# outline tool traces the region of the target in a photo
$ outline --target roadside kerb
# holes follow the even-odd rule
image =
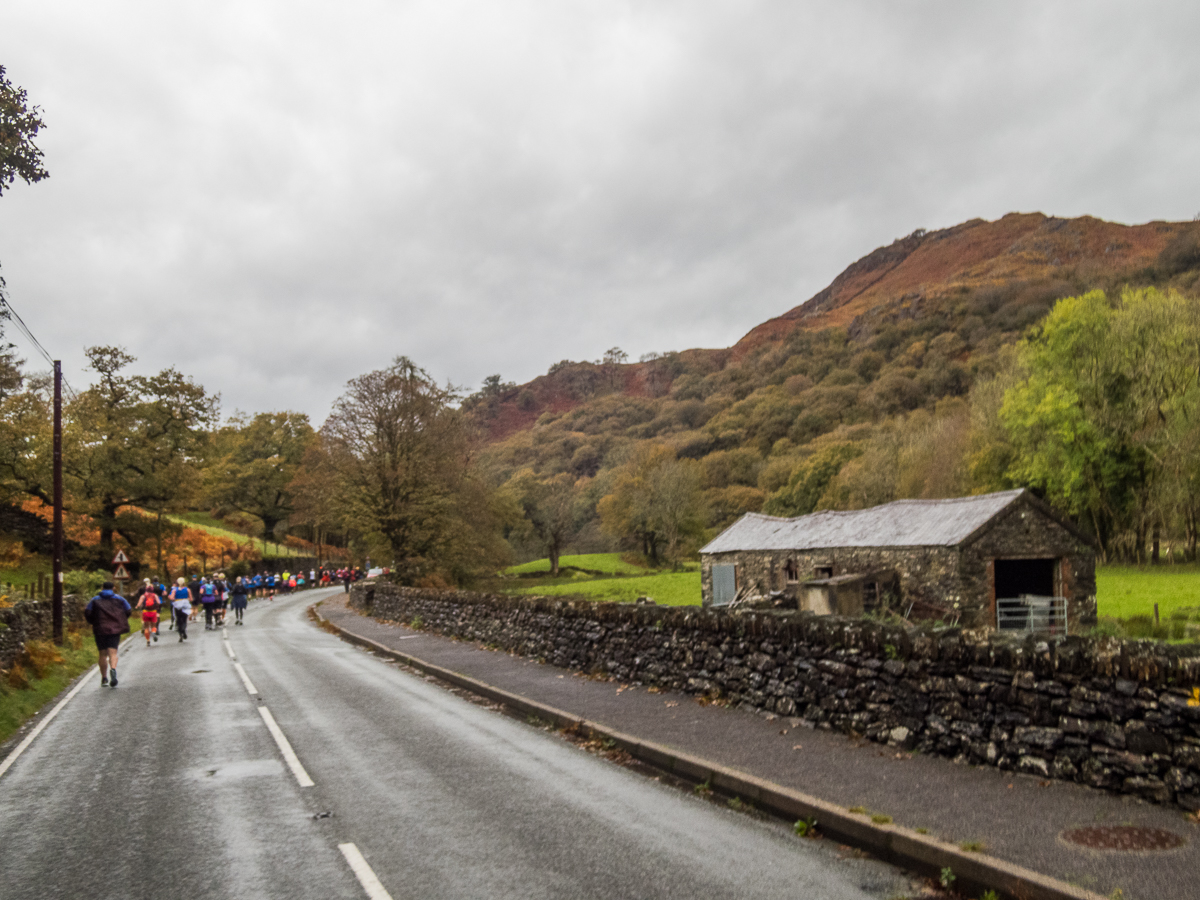
[[[606,739],[636,759],[679,778],[699,784],[706,782],[717,792],[751,801],[756,807],[789,820],[816,818],[822,833],[900,867],[936,877],[947,867],[956,875],[956,887],[973,891],[991,888],[1019,900],[1107,900],[1103,896],[987,854],[965,851],[957,846],[899,825],[874,823],[868,815],[853,813],[826,801],[686,753],[624,733],[420,659],[343,628],[323,617],[316,603],[308,609],[325,627],[333,629],[345,640],[384,655],[472,693],[563,728],[571,728]]]

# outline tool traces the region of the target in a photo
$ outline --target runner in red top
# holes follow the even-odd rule
[[[157,643],[158,637],[159,613],[162,603],[159,597],[154,591],[147,588],[142,593],[134,609],[141,610],[142,633],[149,648],[152,639]]]

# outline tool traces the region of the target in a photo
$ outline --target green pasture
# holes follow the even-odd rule
[[[600,602],[632,602],[645,595],[664,605],[700,605],[700,572],[698,563],[689,563],[680,571],[649,569],[624,560],[615,553],[564,556],[560,558],[560,575],[552,579],[549,575],[549,561],[544,559],[509,568],[502,574],[522,576],[519,582],[506,581],[502,589],[516,594],[582,597]]]
[[[700,573],[698,567],[691,571],[665,572],[656,575],[580,580],[573,580],[560,584],[550,584],[520,589],[517,593],[544,595],[578,595],[601,602],[623,602],[632,603],[640,596],[650,596],[659,604],[676,606],[683,605],[699,605],[701,600]]]
[[[1160,618],[1165,619],[1175,612],[1190,607],[1200,608],[1200,566],[1193,563],[1144,567],[1110,565],[1096,567],[1098,616],[1120,619],[1127,619],[1137,616],[1153,616],[1154,604],[1158,603]]]
[[[560,568],[570,567],[593,572],[598,572],[611,575],[645,575],[650,569],[623,560],[619,553],[598,553],[596,554],[581,554],[560,556],[559,562]],[[541,559],[504,569],[504,575],[527,575],[544,573],[548,575],[550,571],[550,563],[548,559]]]

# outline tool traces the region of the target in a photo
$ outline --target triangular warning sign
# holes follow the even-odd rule
[[[131,577],[124,565],[117,565],[114,574],[114,580],[127,580]]]
[[[119,549],[112,560],[112,564],[114,566],[131,562],[123,550]]]

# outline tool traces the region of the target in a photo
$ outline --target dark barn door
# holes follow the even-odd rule
[[[1016,598],[1024,594],[1045,597],[1055,596],[1055,559],[996,559],[995,564],[995,597],[1000,598]]]

